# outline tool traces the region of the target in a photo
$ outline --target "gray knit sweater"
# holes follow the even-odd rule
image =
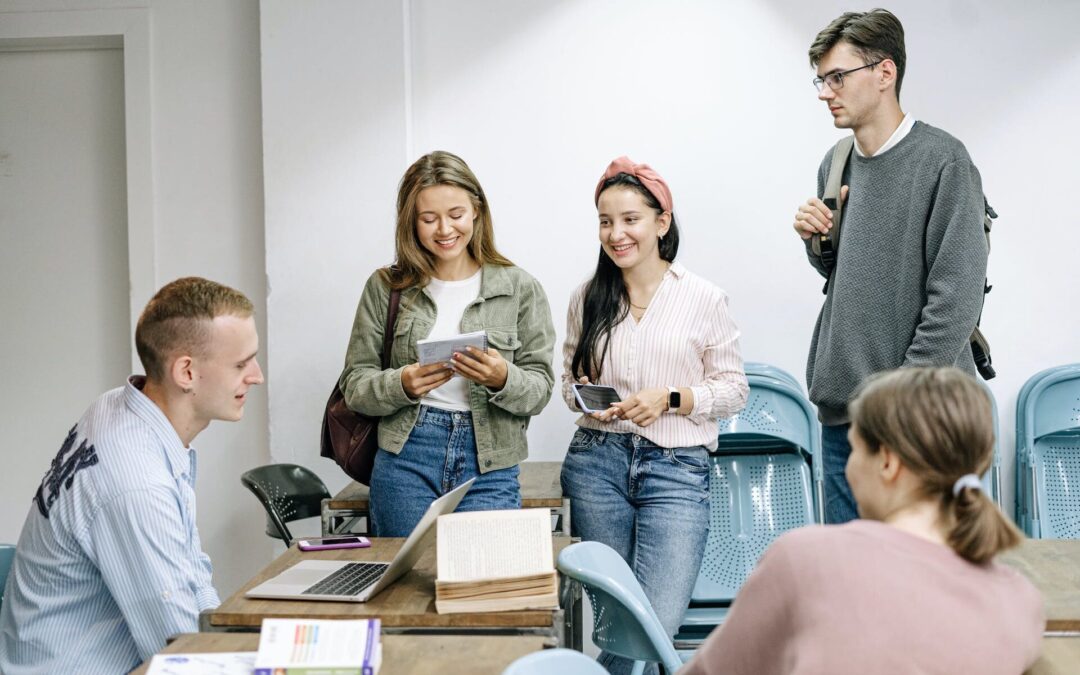
[[[902,366],[955,365],[975,374],[969,339],[980,313],[988,252],[982,226],[984,207],[980,176],[963,145],[948,133],[918,121],[908,135],[884,154],[866,159],[853,152],[846,167],[843,184],[851,186],[844,208],[838,262],[814,331],[806,368],[809,395],[824,425],[847,423],[847,404],[866,375]],[[830,148],[818,171],[818,197],[822,196],[833,156]],[[809,262],[824,275],[820,259],[813,255],[807,242]]]

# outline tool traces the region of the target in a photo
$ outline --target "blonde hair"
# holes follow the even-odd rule
[[[210,323],[216,316],[233,315],[244,318],[254,315],[254,307],[248,298],[237,290],[200,277],[184,277],[171,282],[160,289],[145,307],[137,323],[135,335],[136,348],[148,379],[161,382],[164,378],[167,359],[179,350],[198,356],[206,353],[210,338]]]
[[[394,267],[380,269],[383,280],[392,288],[399,290],[415,286],[425,286],[435,272],[434,256],[421,246],[416,232],[418,195],[423,189],[439,185],[448,185],[460,188],[468,194],[476,215],[472,237],[467,246],[468,253],[476,263],[512,266],[512,262],[499,253],[495,247],[492,218],[488,202],[477,178],[461,158],[447,151],[435,151],[421,157],[409,167],[402,178],[398,188],[396,234],[395,238],[396,260]]]
[[[983,474],[991,465],[994,440],[992,402],[986,389],[973,378],[957,368],[910,368],[891,371],[868,379],[849,406],[852,424],[871,452],[876,454],[883,445],[898,455],[902,464],[920,480],[922,496],[937,501],[948,543],[958,555],[974,563],[986,563],[999,552],[1019,544],[1023,536],[981,489],[965,486],[954,495],[954,486],[958,478],[967,474]]]

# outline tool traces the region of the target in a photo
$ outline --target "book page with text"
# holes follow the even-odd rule
[[[437,525],[437,577],[440,582],[459,582],[540,574],[554,570],[550,510],[542,508],[493,511],[462,512],[440,516]]]

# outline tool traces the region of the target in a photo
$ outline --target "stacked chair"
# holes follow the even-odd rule
[[[1000,427],[996,400],[990,388],[983,383],[991,401],[992,407],[994,435],[994,443],[991,467],[982,478],[984,492],[990,495],[994,502],[1001,508],[1001,475],[1002,457],[1000,445]]]
[[[1016,521],[1030,538],[1080,538],[1080,363],[1049,368],[1037,374],[1026,382],[1018,397],[1016,417]]]
[[[710,530],[701,567],[689,608],[674,642],[681,653],[694,650],[725,617],[735,596],[769,544],[786,531],[823,521],[823,470],[821,464],[820,428],[815,412],[796,380],[789,373],[769,364],[749,363],[745,365],[750,390],[746,407],[734,417],[720,421],[717,451],[710,455]]]

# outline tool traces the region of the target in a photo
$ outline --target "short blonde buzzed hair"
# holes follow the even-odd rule
[[[159,382],[164,379],[166,364],[169,356],[179,351],[200,355],[206,354],[210,337],[210,323],[216,316],[231,315],[246,318],[254,315],[254,306],[244,294],[230,287],[199,277],[184,277],[171,282],[160,289],[148,303],[138,321],[135,334],[136,348],[148,378]]]

